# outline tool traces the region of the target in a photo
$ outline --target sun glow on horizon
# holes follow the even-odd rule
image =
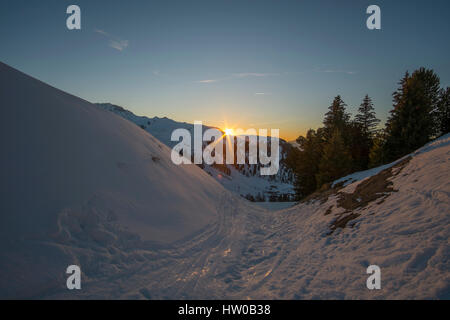
[[[225,135],[228,135],[226,136],[231,135],[233,134],[233,129],[230,128],[226,128],[225,131]]]

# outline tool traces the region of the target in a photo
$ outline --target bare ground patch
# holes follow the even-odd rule
[[[300,203],[308,203],[314,201],[320,201],[321,204],[323,204],[327,201],[330,196],[337,194],[340,189],[343,188],[345,181],[344,181],[337,184],[333,187],[332,188],[332,183],[327,183],[325,184],[318,190],[301,200]]]
[[[365,180],[358,185],[353,193],[338,192],[337,206],[345,209],[331,225],[330,228],[331,230],[329,234],[331,234],[338,228],[345,228],[349,222],[359,217],[361,215],[353,212],[354,210],[365,207],[370,203],[381,198],[381,200],[377,203],[381,203],[391,194],[398,191],[393,188],[393,184],[391,178],[399,174],[412,158],[411,155],[391,167],[386,169],[371,177]],[[330,213],[327,209],[326,215]]]

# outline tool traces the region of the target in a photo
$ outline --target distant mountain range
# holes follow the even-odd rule
[[[248,155],[246,155],[246,164],[242,165],[232,165],[228,164],[216,165],[198,165],[204,170],[213,177],[227,189],[236,193],[252,201],[294,201],[294,196],[293,181],[294,177],[292,172],[286,165],[285,160],[289,151],[293,148],[292,144],[280,138],[280,168],[277,174],[272,176],[266,176],[260,175],[260,164],[248,164]],[[167,146],[171,148],[177,144],[177,141],[171,141],[171,135],[174,130],[180,128],[187,129],[193,137],[193,131],[194,125],[189,123],[175,121],[166,117],[161,118],[157,117],[150,118],[145,116],[137,116],[132,112],[120,106],[109,103],[97,103],[96,105],[103,109],[110,111],[134,123],[151,134]],[[203,126],[204,131],[213,127]],[[204,148],[207,144],[208,143],[204,143]]]

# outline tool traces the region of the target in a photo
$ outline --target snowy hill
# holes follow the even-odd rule
[[[248,158],[245,165],[227,165],[229,164],[211,166],[204,165],[201,167],[213,177],[227,189],[249,199],[265,199],[265,201],[283,199],[288,201],[294,199],[293,180],[293,174],[290,169],[286,166],[285,161],[291,145],[280,138],[280,170],[275,176],[264,176],[260,175],[260,168],[258,165],[248,164]],[[192,137],[194,125],[184,122],[179,122],[166,118],[138,116],[122,107],[108,103],[98,103],[97,105],[103,109],[111,111],[132,122],[153,135],[167,146],[171,148],[178,143],[170,139],[172,132],[176,129],[181,128],[186,129],[191,132]],[[203,126],[203,131],[212,127]]]
[[[120,246],[141,242],[146,245],[158,245],[172,243],[200,231],[218,220],[217,204],[224,190],[214,179],[194,165],[177,166],[172,163],[169,149],[149,134],[127,121],[88,102],[63,92],[25,75],[5,65],[0,63],[0,94],[2,110],[1,124],[2,168],[1,191],[0,256],[0,296],[17,293],[25,296],[32,295],[35,286],[43,286],[49,273],[55,272],[61,276],[63,269],[62,262],[77,261],[82,257],[75,257],[71,250],[78,248],[103,247],[115,243]],[[32,275],[43,267],[44,278],[39,279]]]
[[[267,275],[254,281],[256,289],[245,292],[255,298],[344,299],[450,299],[450,134],[447,134],[394,163],[341,179],[345,181],[351,178],[354,182],[341,187],[337,183],[335,188],[312,196],[302,203],[277,215],[277,222],[266,245],[279,248],[273,259],[268,259],[252,270],[267,270]],[[382,289],[370,291],[366,287],[366,268],[371,264],[379,265],[382,273]]]
[[[292,208],[276,212],[265,211],[229,192],[198,166],[174,166],[170,160],[170,150],[150,134],[118,116],[102,110],[88,102],[58,90],[0,63],[0,79],[2,159],[0,245],[0,298],[69,299],[180,299],[184,298],[293,299],[424,299],[450,299],[450,182],[450,135],[443,136],[389,166],[354,175],[351,181],[338,181],[332,189],[317,193]],[[72,264],[80,266],[82,273],[81,290],[67,290],[65,269]],[[366,268],[374,263],[381,268],[381,290],[368,290]]]

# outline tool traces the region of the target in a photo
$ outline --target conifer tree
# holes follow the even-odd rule
[[[349,138],[345,144],[353,159],[352,163],[353,167],[353,171],[359,171],[367,169],[369,161],[369,153],[372,143],[372,139],[366,135],[362,127],[357,123],[353,121],[350,124],[347,130]]]
[[[352,168],[352,158],[345,145],[344,140],[340,131],[337,128],[333,133],[329,141],[324,146],[322,156],[319,165],[319,170],[316,176],[317,187],[319,187],[326,183],[331,182],[349,173]]]
[[[307,133],[306,137],[299,137],[297,140],[301,150],[296,150],[291,154],[292,156],[289,161],[290,165],[293,169],[295,175],[294,188],[298,198],[302,198],[315,191],[317,187],[316,182],[316,175],[318,172],[318,167],[322,153],[323,135],[323,129],[318,129],[317,131],[310,129]]]
[[[330,107],[329,105],[329,110],[326,114],[323,122],[324,126],[325,139],[328,140],[330,139],[335,130],[339,130],[344,136],[350,119],[350,115],[346,111],[346,104],[342,99],[340,95],[337,95],[334,99]]]
[[[394,107],[388,120],[386,128],[386,139],[384,152],[388,161],[394,160],[411,152],[425,144],[432,138],[435,131],[433,117],[433,110],[436,110],[439,99],[439,77],[431,70],[421,68],[415,72],[410,76],[407,72],[399,83],[399,87],[393,95]]]
[[[372,101],[370,97],[366,94],[358,110],[358,112],[351,126],[351,135],[350,148],[353,159],[354,169],[357,170],[364,170],[368,168],[369,162],[369,154],[373,144],[373,140],[380,120],[376,118]]]
[[[359,125],[363,133],[367,138],[372,139],[377,129],[378,123],[379,125],[380,120],[376,118],[376,115],[374,109],[373,103],[370,97],[366,95],[363,100],[358,110],[358,114],[355,117],[355,123]]]
[[[435,115],[435,121],[437,125],[437,137],[450,132],[450,87],[448,87],[444,90],[443,88],[441,91],[439,100],[437,108]]]
[[[379,166],[385,163],[386,161],[384,153],[384,151],[385,135],[384,130],[379,130],[375,135],[373,139],[373,143],[369,153],[369,160],[368,167],[371,168]]]

